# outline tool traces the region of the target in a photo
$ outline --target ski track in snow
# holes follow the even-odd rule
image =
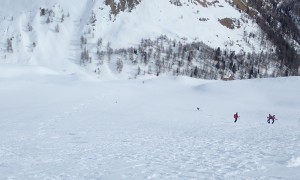
[[[0,124],[1,131],[0,156],[0,179],[167,179],[295,179],[299,178],[300,136],[299,126],[300,122],[279,120],[273,125],[269,125],[263,120],[257,120],[247,121],[242,118],[235,125],[231,117],[232,111],[227,118],[224,114],[229,108],[217,114],[204,102],[200,102],[201,111],[197,111],[195,106],[191,104],[195,98],[201,99],[202,95],[193,90],[188,86],[172,80],[159,79],[146,81],[145,85],[138,80],[126,82],[106,82],[92,85],[83,83],[78,86],[72,85],[68,89],[71,94],[66,97],[58,94],[59,103],[49,106],[44,109],[34,109],[30,104],[23,107],[22,115],[11,114],[7,111],[2,113]],[[23,93],[17,92],[10,100],[14,103],[27,104],[21,101]],[[1,99],[5,99],[3,93],[9,92],[1,89]],[[60,91],[61,86],[57,85],[54,93]],[[37,100],[31,100],[39,105],[44,104]],[[41,94],[46,96],[49,90]],[[190,95],[182,95],[183,91]],[[43,86],[38,83],[33,86]],[[223,107],[216,104],[216,108]],[[34,95],[29,95],[34,99]],[[2,103],[1,107],[6,106]]]

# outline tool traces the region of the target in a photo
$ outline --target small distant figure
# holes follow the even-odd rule
[[[270,113],[267,118],[267,121],[270,125],[270,121],[273,117]]]
[[[200,109],[198,106],[197,108],[198,112]]]
[[[274,114],[272,117],[272,124],[274,124],[275,120],[277,120]]]
[[[270,115],[267,117],[267,121],[270,125],[272,119],[272,124],[274,124],[275,120],[279,120],[277,119],[276,119],[275,115],[268,114]]]
[[[235,119],[234,123],[236,123],[238,118],[239,118],[238,113],[237,111],[234,115],[234,119]]]

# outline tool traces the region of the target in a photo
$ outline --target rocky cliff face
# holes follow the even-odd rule
[[[110,7],[110,11],[112,15],[116,16],[118,13],[126,11],[132,11],[132,9],[133,9],[142,1],[140,0],[105,0],[105,4]]]

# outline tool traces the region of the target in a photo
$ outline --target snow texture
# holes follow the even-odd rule
[[[21,66],[2,65],[0,71],[0,179],[291,179],[300,179],[300,116],[299,112],[300,104],[299,91],[300,77],[269,79],[262,79],[230,82],[198,80],[185,77],[171,77],[149,78],[120,81],[99,81],[87,76],[75,74],[59,73],[43,68],[32,66]],[[266,118],[269,113],[276,114],[277,120],[273,125],[266,122]],[[233,115],[237,111],[241,117],[233,124]]]

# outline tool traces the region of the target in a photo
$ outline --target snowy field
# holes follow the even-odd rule
[[[230,82],[197,80],[184,77],[170,77],[117,81],[100,81],[92,80],[75,75],[64,75],[29,66],[20,68],[4,67],[0,69],[0,179],[143,179],[300,179],[300,77],[236,81]],[[269,113],[275,114],[279,120],[272,125],[266,123],[266,118]],[[240,118],[236,124],[232,123],[234,112],[239,112]]]

